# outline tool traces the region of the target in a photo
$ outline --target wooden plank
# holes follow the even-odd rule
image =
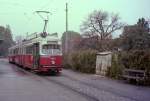
[[[131,72],[144,73],[146,72],[144,70],[140,70],[128,69],[123,70],[125,71],[129,72],[127,71]]]
[[[124,78],[133,79],[137,79],[144,80],[144,77],[138,77],[126,75],[123,75]]]

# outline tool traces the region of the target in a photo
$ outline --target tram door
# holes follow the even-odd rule
[[[34,45],[33,43],[33,68],[36,69],[39,67],[39,43],[35,43]]]

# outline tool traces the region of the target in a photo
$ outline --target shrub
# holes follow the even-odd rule
[[[123,64],[125,67],[125,68],[134,69],[140,70],[144,70],[148,72],[150,72],[150,55],[149,51],[141,50],[132,50],[134,51],[124,52],[124,54],[122,56],[122,60],[121,60]]]
[[[68,60],[69,60],[69,55],[64,54],[63,57],[63,67],[67,69],[71,68],[71,66]]]
[[[133,51],[123,52],[122,53],[121,60],[124,67],[129,69],[140,70],[144,70],[146,73],[145,84],[146,84],[150,85],[150,54],[149,50],[131,50]]]
[[[65,61],[65,64],[69,65],[68,67],[74,70],[86,73],[95,73],[96,61],[96,54],[97,52],[93,50],[86,50],[82,51],[79,51],[73,52],[68,55],[68,59],[63,61]]]
[[[120,57],[121,58],[119,53],[117,54],[113,54],[112,57],[111,67],[108,67],[108,70],[106,74],[107,76],[115,79],[119,79],[120,75],[122,74],[123,66],[120,61]]]

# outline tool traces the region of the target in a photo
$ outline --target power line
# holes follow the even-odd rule
[[[40,9],[44,9],[50,6],[51,3],[52,5],[53,0],[50,1],[52,2],[49,1],[41,7],[40,8]]]
[[[7,1],[0,1],[0,3],[4,5],[4,4],[16,6],[17,5],[21,5],[19,3]]]

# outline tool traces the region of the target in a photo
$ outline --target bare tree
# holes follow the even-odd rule
[[[11,29],[9,25],[5,26],[7,27],[1,26],[0,27],[0,37],[1,41],[0,46],[0,56],[7,56],[8,54],[8,48],[12,46],[13,44],[14,46],[14,41],[13,41]]]
[[[85,20],[81,26],[81,31],[84,33],[89,35],[89,37],[98,36],[99,40],[107,39],[111,38],[113,32],[114,32],[121,29],[124,25],[123,23],[119,22],[120,18],[119,18],[118,14],[111,14],[111,15],[106,12],[102,11],[93,11],[88,17],[88,18],[86,21]]]

